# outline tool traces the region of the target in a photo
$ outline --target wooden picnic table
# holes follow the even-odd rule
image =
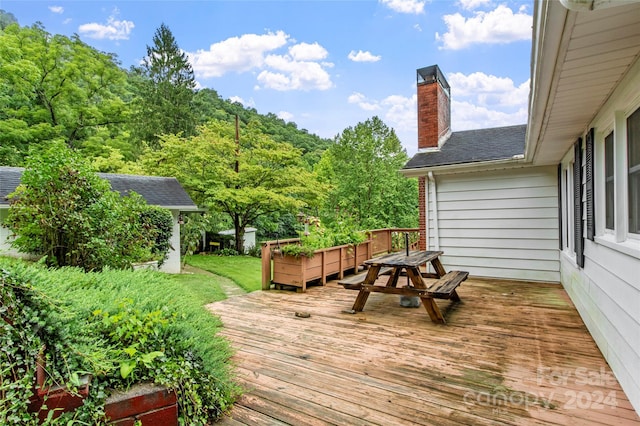
[[[364,274],[339,281],[347,289],[359,290],[351,312],[361,312],[371,292],[376,292],[409,296],[419,297],[433,322],[446,323],[444,318],[434,299],[438,298],[459,301],[460,299],[456,291],[457,286],[468,277],[468,272],[456,271],[446,272],[438,257],[444,253],[440,251],[412,251],[408,253],[404,252],[392,253],[364,261],[369,268]],[[374,285],[382,274],[390,274],[386,286]],[[420,267],[428,263],[432,264],[435,273],[424,272],[420,271]],[[409,279],[407,285],[398,287],[399,278],[405,274]],[[428,287],[423,278],[435,278],[434,282]]]

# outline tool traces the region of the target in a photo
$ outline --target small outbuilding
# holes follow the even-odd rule
[[[165,261],[160,267],[161,271],[171,273],[180,273],[181,269],[180,248],[180,228],[179,219],[182,212],[198,211],[197,207],[176,178],[151,176],[99,173],[99,176],[109,181],[112,189],[124,196],[131,192],[135,192],[142,196],[148,204],[162,207],[170,210],[173,217],[173,233],[170,241],[172,246]],[[14,191],[20,183],[24,168],[0,166],[0,255],[23,256],[10,246],[11,232],[1,224],[7,216],[9,208],[8,195]]]
[[[245,230],[243,247],[246,254],[248,251],[256,246],[256,233],[257,229],[252,227],[246,227]],[[221,231],[217,234],[224,236],[229,237],[235,242],[235,231],[234,229],[227,230]],[[236,247],[234,242],[233,247]]]

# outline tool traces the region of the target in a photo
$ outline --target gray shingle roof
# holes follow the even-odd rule
[[[116,174],[98,173],[99,176],[108,180],[111,184],[112,189],[119,192],[122,195],[126,195],[132,191],[134,191],[139,194],[151,205],[156,205],[172,209],[187,210],[196,210],[197,207],[177,180],[172,177],[162,177]],[[24,168],[0,166],[0,206],[9,204],[6,199],[7,195],[14,191],[20,182]]]
[[[417,153],[408,161],[402,170],[425,168],[431,167],[510,159],[524,154],[525,143],[526,125],[518,125],[496,128],[462,131],[452,133],[450,137],[442,146],[440,151],[424,152]]]
[[[23,168],[14,167],[0,166],[0,206],[9,204],[6,199],[8,194],[12,193],[19,184],[22,176]]]

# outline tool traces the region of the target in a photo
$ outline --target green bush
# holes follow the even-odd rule
[[[99,270],[104,267],[127,268],[134,262],[150,260],[164,260],[169,248],[172,219],[168,210],[148,206],[141,196],[134,193],[124,197],[111,189],[109,183],[93,172],[86,160],[63,144],[53,143],[48,150],[32,152],[18,187],[10,197],[11,206],[5,223],[17,237],[12,244],[22,252],[46,256],[46,263],[51,266],[79,266],[87,271]]]
[[[146,205],[141,209],[139,217],[145,242],[153,259],[157,259],[160,266],[166,260],[168,252],[172,248],[170,241],[173,231],[173,218],[169,210],[156,206]]]
[[[283,254],[297,257],[302,256],[313,257],[315,250],[337,246],[346,245],[356,245],[366,241],[366,233],[363,231],[356,231],[346,224],[342,223],[338,223],[333,227],[328,229],[323,227],[319,219],[312,217],[306,219],[309,231],[308,234],[301,235],[299,244],[289,244],[282,246],[281,250]]]
[[[30,424],[26,406],[34,378],[35,358],[39,350],[46,344],[46,364],[49,383],[76,383],[79,376],[88,373],[93,376],[88,399],[83,407],[62,417],[92,424],[104,422],[103,402],[111,389],[124,389],[134,383],[151,381],[177,390],[181,420],[191,424],[205,424],[214,420],[230,406],[238,391],[228,362],[231,354],[227,341],[215,335],[221,324],[180,283],[161,273],[149,271],[131,271],[106,269],[101,272],[86,273],[77,268],[48,269],[40,265],[28,265],[24,262],[0,258],[2,274],[1,343],[4,349],[18,347],[2,353],[0,424]],[[20,321],[12,324],[5,320],[9,312]]]
[[[37,415],[26,411],[35,385],[36,369],[36,359],[43,352],[46,342],[56,342],[57,348],[66,346],[58,325],[52,319],[50,313],[55,307],[45,296],[21,277],[17,277],[5,269],[0,269],[0,347],[0,369],[2,376],[0,383],[0,424],[37,424]],[[63,382],[57,370],[53,370],[50,379]],[[52,362],[50,353],[48,363]]]

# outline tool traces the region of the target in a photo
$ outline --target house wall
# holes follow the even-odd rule
[[[623,155],[626,150],[626,117],[640,107],[640,60],[635,65],[585,131],[593,127],[595,131],[594,189],[596,234],[594,240],[584,239],[584,268],[579,268],[576,263],[575,256],[570,249],[565,248],[561,255],[561,281],[587,327],[636,411],[640,411],[640,236],[626,233],[626,201],[628,197],[624,173],[617,173],[615,185],[616,210],[622,214],[616,219],[615,231],[605,230],[604,187],[604,137],[613,130],[616,136],[615,144],[623,144],[617,151]],[[626,158],[621,158],[615,169],[624,169]],[[573,157],[572,151],[566,154]]]
[[[437,175],[427,180],[428,226],[427,236],[429,250],[443,250],[442,261],[446,269],[465,270],[473,276],[554,282],[560,282],[560,267],[558,255],[558,215],[557,172],[555,167],[523,168],[482,172]]]
[[[0,255],[16,256],[20,254],[17,251],[12,249],[10,243],[11,233],[9,229],[3,226],[4,221],[8,213],[8,209],[0,208]]]
[[[167,259],[160,268],[161,271],[169,273],[181,273],[180,244],[180,226],[177,220],[179,213],[176,209],[171,211],[174,220],[173,233],[170,241],[173,248],[169,251]],[[9,241],[11,234],[10,230],[3,226],[2,224],[8,213],[8,209],[4,209],[0,208],[0,255],[27,258],[33,257],[23,253],[22,253],[12,248]]]
[[[167,260],[160,266],[160,270],[167,273],[181,273],[180,242],[180,225],[178,222],[179,210],[170,210],[173,217],[173,228],[170,242],[172,249],[169,250]]]

